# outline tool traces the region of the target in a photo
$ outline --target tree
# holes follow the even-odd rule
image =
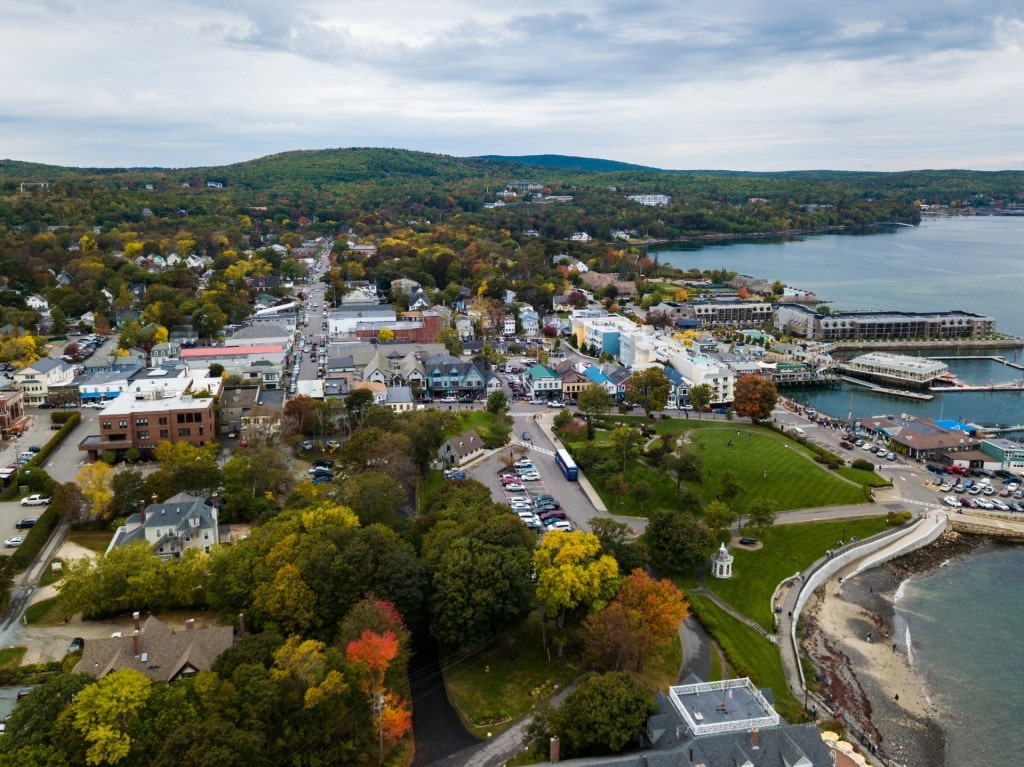
[[[212,338],[218,335],[228,321],[228,317],[220,307],[213,303],[205,303],[193,314],[192,321],[193,326],[201,338]]]
[[[714,391],[710,384],[700,384],[691,388],[689,392],[689,401],[697,411],[699,416],[710,404],[713,400],[714,396]]]
[[[568,612],[579,608],[593,609],[602,607],[614,594],[618,585],[618,565],[612,557],[600,553],[601,545],[596,536],[579,531],[568,533],[552,533],[545,536],[534,554],[534,564],[537,575],[537,597],[543,604],[548,615],[556,616],[558,625],[563,625]]]
[[[612,672],[602,675],[596,675],[583,679],[560,707],[550,714],[550,734],[559,736],[563,759],[619,752],[631,743],[638,742],[644,732],[648,716],[655,710],[653,695],[626,672]]]
[[[771,379],[756,375],[743,375],[735,382],[733,409],[741,416],[750,417],[752,424],[769,418],[778,400],[778,392],[775,384]]]
[[[737,497],[743,493],[745,489],[735,471],[731,469],[727,469],[720,474],[721,490],[721,499],[727,503],[732,503]]]
[[[720,501],[711,501],[704,510],[703,516],[705,521],[710,528],[715,531],[723,531],[728,529],[736,519],[736,512],[731,509],[727,504]]]
[[[386,673],[391,663],[398,655],[400,650],[399,641],[392,631],[379,634],[367,629],[362,634],[359,639],[349,643],[346,648],[346,657],[357,673],[360,687],[370,703],[374,731],[380,735],[380,759],[383,760],[384,740],[392,741],[400,738],[412,728],[412,715],[407,701],[387,689],[384,684]]]
[[[713,549],[715,541],[713,536],[705,523],[690,512],[676,509],[660,509],[652,512],[644,537],[647,550],[653,564],[665,571],[684,572],[701,564]]]
[[[461,337],[457,330],[453,328],[447,327],[441,329],[438,333],[436,342],[444,344],[449,354],[456,357],[461,357],[464,349],[464,345]]]
[[[434,630],[439,640],[449,647],[466,648],[485,643],[523,616],[529,608],[532,597],[530,551],[524,546],[504,546],[490,544],[472,537],[458,537],[445,547],[433,575],[434,596],[433,600]]]
[[[652,411],[664,410],[672,391],[672,383],[661,367],[653,366],[640,371],[636,371],[632,373],[626,383],[625,401],[632,405],[640,405],[648,416]]]
[[[393,527],[398,523],[397,512],[402,505],[408,502],[408,496],[402,485],[389,475],[378,471],[365,471],[348,477],[342,484],[339,500],[351,508],[357,514],[362,525],[378,523]]]
[[[618,562],[620,574],[625,574],[644,564],[644,552],[634,538],[634,533],[626,523],[617,521],[607,517],[593,517],[588,520],[593,534],[597,537],[600,542],[602,552],[611,556]]]
[[[486,406],[487,412],[497,415],[506,412],[509,408],[509,403],[507,397],[503,391],[496,391],[488,395]]]
[[[581,391],[577,399],[577,410],[589,418],[598,418],[606,414],[612,409],[614,402],[611,394],[602,386],[594,384]]]
[[[75,482],[80,489],[87,505],[88,513],[91,518],[103,517],[113,497],[112,480],[115,472],[106,462],[97,461],[87,464],[80,469],[76,475]]]
[[[378,330],[377,340],[382,343],[389,343],[395,340],[395,336],[394,331],[389,328],[382,328],[379,332]]]
[[[57,484],[52,493],[53,505],[61,515],[67,518],[74,524],[80,523],[85,517],[89,507],[78,485],[73,482]]]
[[[771,503],[766,499],[758,497],[752,501],[746,512],[749,518],[750,524],[756,528],[760,533],[765,529],[774,525],[776,516]]]
[[[625,471],[628,460],[638,452],[643,440],[643,436],[639,429],[634,428],[627,426],[619,426],[612,430],[610,440],[614,450],[621,460],[621,470]]]
[[[58,306],[51,308],[51,328],[54,335],[64,335],[67,331],[67,314]]]
[[[59,718],[66,718],[89,745],[86,752],[86,760],[88,765],[116,765],[128,757],[132,749],[133,739],[138,736],[137,730],[142,724],[142,715],[152,691],[152,683],[145,675],[132,669],[123,669],[111,673],[79,691],[73,702],[66,708]]]
[[[659,644],[676,636],[681,622],[689,615],[689,606],[684,596],[669,579],[655,580],[642,569],[637,567],[623,580],[618,593],[609,608],[619,606],[629,626],[629,642],[618,648],[617,655],[633,662],[637,672],[643,672],[646,659]]]
[[[124,517],[138,510],[140,502],[148,502],[144,487],[144,479],[141,471],[133,469],[119,471],[113,475],[110,485],[112,496],[108,508],[108,512],[111,518]]]
[[[279,627],[283,633],[302,635],[315,628],[317,621],[316,609],[317,595],[304,581],[301,573],[296,566],[286,563],[279,568],[272,580],[263,583],[253,593],[253,607],[259,620],[272,627]]]

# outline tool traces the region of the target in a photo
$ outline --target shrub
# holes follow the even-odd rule
[[[861,458],[853,460],[852,467],[856,469],[872,472],[875,470],[875,465],[871,461]]]

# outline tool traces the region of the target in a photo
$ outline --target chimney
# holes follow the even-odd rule
[[[750,737],[751,745],[753,749],[759,749],[759,733],[757,727],[751,729],[750,733]]]
[[[185,621],[186,630],[191,631],[195,629],[195,618],[190,618]]]
[[[141,654],[140,643],[140,633],[138,630],[134,630],[132,637],[132,641],[133,655],[138,658]]]
[[[146,506],[145,501],[138,501],[140,521],[144,527],[146,519],[145,510]]]
[[[244,613],[239,613],[239,636],[244,638],[245,634],[245,622]]]
[[[551,737],[549,747],[549,761],[552,763],[556,763],[560,762],[560,744],[558,735]]]
[[[140,613],[138,611],[134,611],[132,616],[134,629],[137,633],[141,627]]]

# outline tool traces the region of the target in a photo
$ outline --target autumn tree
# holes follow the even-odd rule
[[[778,400],[778,393],[775,383],[771,379],[757,375],[745,375],[738,378],[735,383],[733,408],[740,416],[749,417],[753,424],[769,418]]]
[[[138,737],[138,729],[142,723],[142,715],[152,691],[152,681],[142,673],[133,669],[121,669],[102,677],[94,684],[85,687],[79,691],[71,704],[63,710],[59,719],[66,719],[88,744],[86,759],[87,765],[115,765],[125,760],[131,753],[134,739]]]
[[[394,692],[387,689],[384,684],[388,668],[398,655],[400,649],[397,637],[389,630],[380,635],[368,629],[363,631],[359,639],[349,642],[346,648],[346,657],[353,668],[360,688],[367,697],[375,732],[380,733],[380,757],[383,761],[383,745],[385,741],[395,741],[404,736],[412,727],[412,715],[408,702]]]
[[[647,415],[655,411],[663,410],[668,402],[672,391],[672,383],[661,366],[653,366],[632,373],[626,383],[625,401],[631,405],[638,405],[642,407]]]
[[[554,532],[545,536],[534,554],[534,564],[537,575],[537,596],[549,616],[555,616],[559,626],[563,625],[568,612],[578,609],[600,609],[614,594],[618,585],[618,565],[612,557],[601,553],[601,543],[595,535],[579,531],[566,533]]]
[[[441,329],[438,333],[436,342],[444,345],[448,353],[456,357],[461,357],[464,349],[463,341],[457,330],[453,328],[447,327]]]
[[[642,673],[647,656],[660,644],[676,636],[680,623],[689,615],[689,606],[682,592],[668,579],[655,580],[643,569],[637,568],[623,581],[613,603],[621,605],[629,621],[633,638],[630,650],[637,671]]]
[[[76,474],[75,482],[80,489],[88,509],[87,513],[92,518],[99,518],[104,516],[113,497],[112,484],[114,470],[106,463],[101,460],[86,464]]]

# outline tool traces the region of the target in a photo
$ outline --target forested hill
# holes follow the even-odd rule
[[[664,172],[660,169],[653,167],[602,159],[560,155],[543,154],[541,155],[509,156],[495,155],[483,155],[479,159],[508,164],[523,165],[541,168],[584,171],[589,172],[646,171],[657,173]]]

